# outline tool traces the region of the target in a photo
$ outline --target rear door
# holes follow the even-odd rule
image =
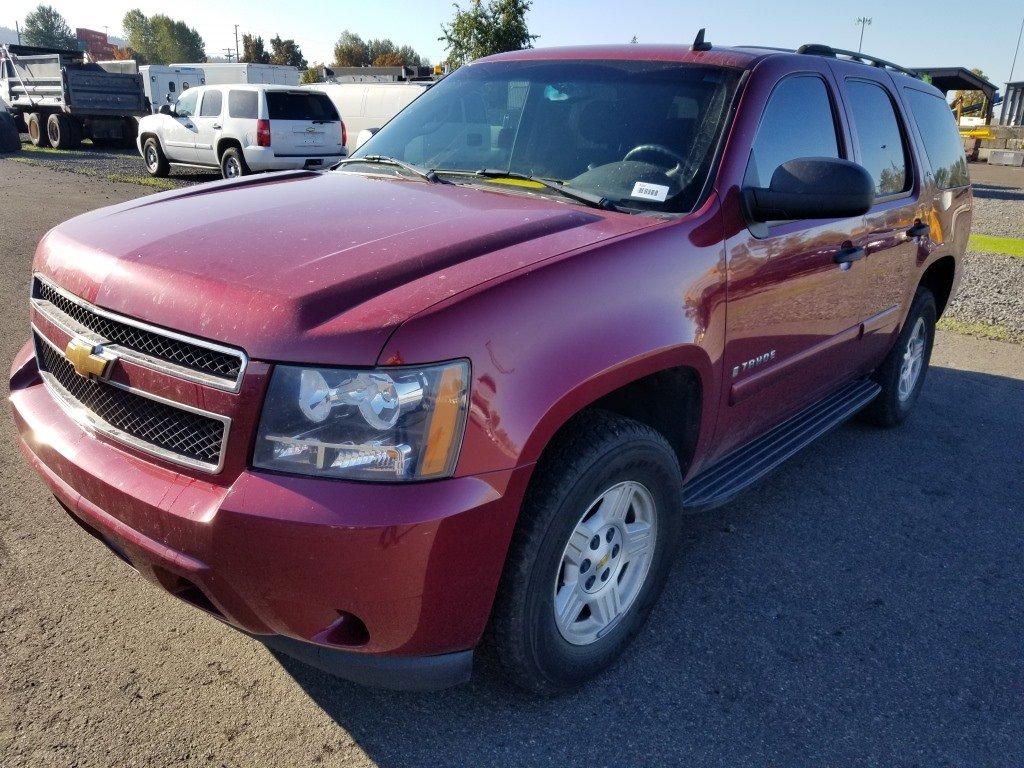
[[[195,157],[197,163],[216,165],[220,162],[216,154],[216,143],[222,128],[222,114],[224,102],[223,93],[219,88],[208,88],[203,92],[198,112],[193,121],[196,127],[195,140]]]
[[[856,244],[864,248],[865,257],[856,264],[856,289],[864,330],[862,342],[856,346],[861,365],[866,369],[873,369],[888,352],[902,319],[907,286],[915,280],[919,244],[928,236],[928,207],[921,202],[921,175],[914,156],[906,117],[893,91],[892,77],[884,70],[857,64],[833,62],[853,137],[853,159],[867,169],[875,182],[876,201],[864,220],[865,228]]]
[[[326,94],[309,90],[268,90],[264,91],[267,116],[270,122],[271,142],[275,156],[282,157],[312,157],[337,156],[343,154],[342,131],[338,112]]]

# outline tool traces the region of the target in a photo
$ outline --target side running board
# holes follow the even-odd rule
[[[819,401],[757,438],[737,448],[697,475],[684,486],[683,495],[684,510],[692,511],[706,510],[727,502],[816,439],[848,419],[872,401],[880,391],[879,385],[870,379],[862,379],[849,384]]]

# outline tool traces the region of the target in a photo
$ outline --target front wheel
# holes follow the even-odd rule
[[[220,161],[222,177],[226,179],[238,178],[245,175],[249,175],[251,172],[240,149],[236,147],[229,147],[223,154]]]
[[[164,177],[168,176],[170,168],[169,163],[163,152],[158,140],[153,137],[148,137],[144,143],[143,148],[143,156],[147,171],[152,177]]]
[[[506,565],[491,624],[491,637],[499,659],[514,683],[534,692],[553,693],[576,686],[610,666],[638,633],[659,594],[674,551],[680,525],[682,475],[674,451],[658,432],[640,423],[604,412],[594,412],[580,417],[547,452],[530,487]]]
[[[927,288],[918,288],[907,317],[895,344],[874,375],[875,380],[881,387],[881,393],[863,413],[867,419],[881,426],[891,427],[900,423],[908,416],[920,394],[929,364],[934,341],[937,310],[933,294]]]

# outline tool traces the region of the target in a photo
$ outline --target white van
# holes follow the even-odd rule
[[[137,145],[149,173],[154,176],[167,176],[172,165],[218,168],[226,179],[261,171],[328,167],[347,155],[345,147],[345,127],[331,101],[323,94],[285,86],[240,84],[227,86],[203,86],[191,88],[179,97],[175,105],[163,105],[158,113],[140,119]]]
[[[181,95],[190,88],[206,84],[204,70],[198,67],[191,67],[156,65],[142,65],[137,69],[143,80],[144,91],[151,104],[151,112],[156,113],[163,104],[174,104]]]
[[[428,81],[377,83],[350,83],[338,84],[324,83],[312,84],[302,87],[326,93],[344,120],[348,131],[348,152],[354,151],[360,131],[381,127],[433,84]]]

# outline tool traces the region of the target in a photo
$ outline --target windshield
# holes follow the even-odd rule
[[[453,176],[451,180],[501,184],[500,172],[560,182],[570,189],[594,194],[623,207],[673,212],[690,211],[703,187],[739,74],[736,70],[665,62],[603,61],[512,61],[475,64],[461,68],[424,93],[354,153],[352,157],[384,156],[414,164],[423,169],[467,173],[487,170],[491,179]],[[506,187],[509,191],[558,194],[537,184],[536,188]]]

